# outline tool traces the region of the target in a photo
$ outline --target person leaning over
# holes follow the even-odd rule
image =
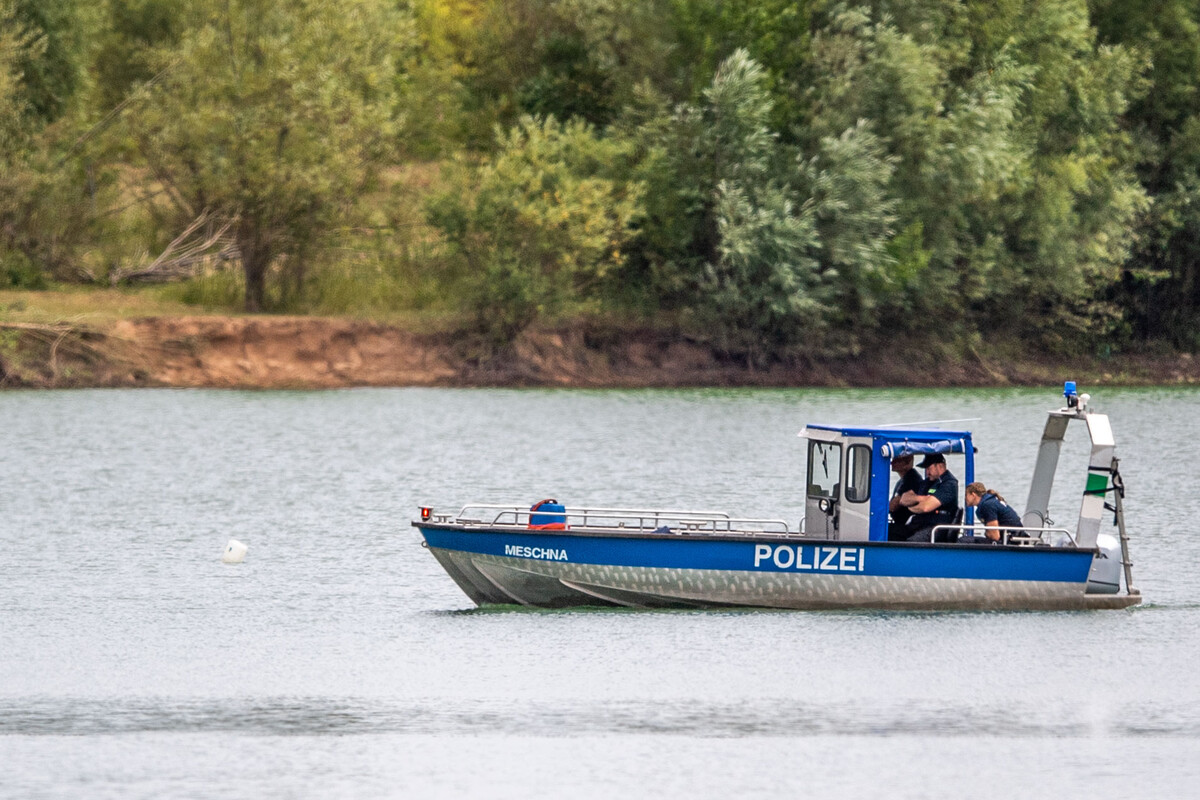
[[[888,541],[902,541],[911,533],[907,528],[907,524],[913,515],[912,511],[900,502],[901,496],[910,491],[917,492],[921,489],[923,481],[918,471],[914,467],[914,456],[910,454],[896,457],[891,460],[891,469],[900,476],[895,485],[889,504],[889,511],[891,518],[888,529]]]
[[[976,507],[976,518],[984,523],[984,533],[988,541],[995,543],[1003,543],[1006,537],[1021,532],[1011,530],[1001,531],[1000,528],[1009,528],[1022,529],[1023,525],[1020,517],[997,492],[985,488],[982,482],[974,482],[965,487],[965,503],[967,507]]]
[[[925,456],[918,466],[926,470],[926,481],[919,492],[908,491],[900,497],[900,503],[914,514],[907,527],[911,532],[905,540],[912,542],[931,542],[934,526],[954,524],[958,510],[958,479],[948,471],[943,454],[933,453]],[[957,532],[941,532],[937,541],[952,542],[957,539]]]

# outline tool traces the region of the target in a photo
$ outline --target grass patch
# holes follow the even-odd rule
[[[203,315],[243,316],[241,295],[229,306],[216,305],[215,299],[220,295],[200,293],[184,284],[177,285],[111,289],[71,286],[39,291],[0,290],[0,322],[44,324],[67,323],[101,327],[120,320],[147,317],[177,317]],[[352,308],[333,313],[309,312],[313,316],[348,318],[390,325],[413,332],[442,333],[461,329],[467,316],[457,309],[445,307],[421,308]],[[190,292],[204,300],[199,304],[186,303],[182,298]]]
[[[76,323],[102,323],[125,319],[149,316],[173,316],[195,314],[196,310],[169,296],[162,287],[111,288],[96,288],[76,286],[60,286],[45,290],[0,290],[0,321],[10,322],[47,323],[65,322]]]

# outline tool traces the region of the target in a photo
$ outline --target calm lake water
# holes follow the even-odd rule
[[[872,423],[974,418],[980,478],[1022,507],[1046,410],[1062,400],[1055,389],[943,391],[546,391],[397,389],[299,393],[150,391],[0,392],[0,797],[488,797],[968,797],[1196,797],[1200,780],[1200,543],[1196,481],[1200,467],[1200,390],[1092,390],[1094,406],[1111,414],[1127,486],[1135,580],[1147,602],[1129,611],[1064,613],[684,612],[474,610],[408,525],[421,503],[452,511],[470,501],[530,503],[548,496],[574,504],[717,509],[744,515],[800,519],[804,449],[795,433],[808,421]],[[1087,433],[1070,430],[1051,515],[1072,525],[1085,475]],[[225,566],[218,559],[231,536],[251,547],[243,565]]]

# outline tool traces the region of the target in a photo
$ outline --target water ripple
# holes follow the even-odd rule
[[[933,703],[868,707],[849,704],[797,704],[792,700],[763,701],[755,704],[692,701],[576,703],[473,702],[469,704],[311,698],[282,698],[273,700],[189,699],[86,700],[47,698],[0,702],[0,735],[45,736],[87,736],[155,732],[219,732],[275,736],[311,736],[395,733],[440,735],[489,734],[560,737],[635,733],[672,736],[735,737],[909,736],[914,735],[1036,737],[1200,737],[1200,704],[1148,708],[1143,704],[1117,708],[1112,715],[1098,720],[1088,707],[1039,708],[1033,705],[960,707]]]

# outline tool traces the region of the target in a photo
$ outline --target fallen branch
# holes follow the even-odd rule
[[[206,209],[181,233],[169,244],[157,258],[146,267],[130,271],[114,270],[109,274],[112,286],[123,281],[167,282],[176,279],[190,277],[194,272],[195,265],[207,261],[211,256],[211,250],[219,245],[218,258],[227,258],[233,246],[232,242],[226,235],[236,219],[226,219],[219,229],[209,232],[205,238],[187,243],[197,230],[213,221],[213,215]]]

